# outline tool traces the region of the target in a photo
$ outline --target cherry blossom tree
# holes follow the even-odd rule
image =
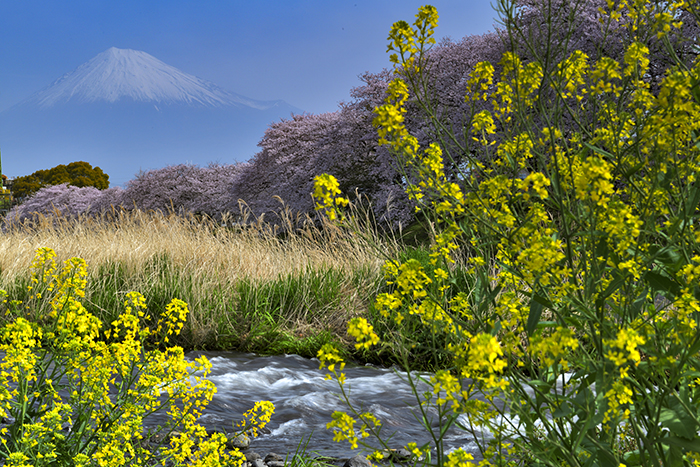
[[[128,183],[125,189],[112,189],[66,204],[66,212],[73,212],[89,198],[91,214],[101,212],[116,206],[132,209],[201,213],[220,219],[224,212],[241,214],[239,201],[244,201],[252,214],[278,223],[277,213],[285,206],[295,213],[314,215],[313,178],[323,172],[337,177],[344,194],[353,200],[358,194],[371,205],[377,220],[392,226],[407,225],[414,220],[414,207],[404,193],[411,174],[403,172],[386,147],[377,145],[378,135],[373,125],[374,109],[383,104],[392,73],[386,68],[376,73],[366,72],[360,76],[363,84],[351,90],[351,101],[340,104],[337,111],[315,115],[296,115],[289,119],[270,124],[259,144],[261,149],[248,163],[203,167],[177,165],[142,173]],[[406,129],[424,145],[437,140],[443,148],[445,172],[454,182],[462,183],[471,160],[489,164],[490,153],[480,145],[473,144],[470,128],[474,115],[483,110],[492,109],[493,87],[486,91],[486,100],[465,100],[468,80],[477,63],[487,61],[494,65],[496,81],[502,81],[502,57],[507,50],[517,53],[524,63],[539,62],[545,75],[576,50],[583,51],[592,63],[604,56],[619,61],[629,41],[631,25],[608,19],[600,11],[609,9],[607,0],[498,0],[502,25],[493,32],[440,41],[426,55],[422,101],[413,97],[407,104]],[[682,37],[700,37],[698,26],[688,11],[679,11],[677,19],[684,22],[682,28],[671,33],[668,40],[660,40],[651,33],[644,39],[651,52],[648,79],[654,85],[668,67],[668,49],[689,67],[698,54],[697,42],[683,41]],[[530,115],[527,125],[544,128],[553,92],[545,82],[536,92],[539,111]],[[58,201],[43,194],[27,203],[21,212],[48,212]],[[564,126],[578,132],[586,120],[575,121],[564,114],[559,117]],[[496,121],[495,141],[504,133],[503,122]],[[584,103],[591,115],[596,111],[595,101]]]
[[[122,202],[123,189],[118,186],[103,190],[102,190],[99,196],[91,202],[87,212],[92,215],[96,215],[107,214],[119,209],[123,209]]]
[[[140,209],[146,211],[150,210],[163,212],[190,213],[206,215],[220,220],[231,204],[230,185],[249,164],[212,164],[207,167],[200,167],[192,165],[181,164],[141,173],[127,183],[126,188],[117,194],[110,194],[125,209]],[[98,206],[103,209],[107,203],[103,203]]]
[[[141,173],[128,182],[125,189],[118,187],[102,190],[91,187],[77,187],[64,184],[44,187],[10,212],[7,218],[19,222],[38,214],[48,215],[59,214],[65,217],[73,217],[83,214],[98,215],[116,209],[187,213],[205,215],[220,220],[231,204],[230,184],[248,164],[211,165],[205,168],[182,164]]]
[[[57,215],[68,218],[78,216],[88,211],[91,205],[101,198],[103,191],[93,187],[77,187],[65,183],[41,188],[23,203],[15,207],[7,214],[6,221],[13,222],[20,222],[31,221],[35,216],[40,215],[48,216]]]
[[[244,200],[253,214],[274,221],[275,215],[282,207],[280,200],[294,212],[313,213],[313,201],[311,196],[314,175],[329,173],[337,178],[343,191],[352,199],[358,194],[371,203],[376,219],[392,225],[406,225],[412,221],[414,208],[405,195],[405,175],[398,170],[399,166],[386,149],[377,145],[378,135],[373,125],[374,109],[382,104],[392,74],[386,69],[376,73],[365,73],[360,77],[364,84],[351,90],[351,102],[341,104],[338,111],[317,115],[300,115],[270,125],[259,145],[261,149],[231,186],[233,198]],[[466,76],[478,61],[499,59],[504,46],[496,34],[467,37],[458,42],[446,40],[432,50],[430,66],[436,77],[434,82],[436,105],[440,105],[443,125],[461,126],[469,117],[469,109],[464,102]],[[418,105],[412,105],[406,126],[423,141],[428,142],[434,133],[430,123],[426,121]]]

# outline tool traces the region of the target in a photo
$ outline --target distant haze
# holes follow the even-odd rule
[[[36,104],[41,107],[47,107],[72,101],[82,103],[105,101],[113,103],[121,99],[131,99],[135,101],[162,103],[181,103],[189,105],[218,106],[247,106],[263,110],[273,107],[277,102],[263,102],[250,99],[223,90],[211,83],[186,73],[166,64],[145,52],[112,47],[62,77],[46,88],[28,99],[24,104]]]
[[[212,162],[228,163],[247,160],[257,151],[256,145],[269,123],[302,111],[281,100],[271,101],[255,100],[224,90],[212,83],[181,71],[144,52],[111,47],[18,104],[0,113],[0,136],[2,143],[3,172],[11,177],[23,175],[78,160],[83,160],[101,168],[109,175],[111,186],[124,184],[139,171],[185,162],[202,165]]]
[[[335,111],[339,102],[350,100],[350,90],[362,83],[358,77],[367,71],[377,72],[391,64],[386,50],[388,34],[392,24],[399,20],[413,21],[420,6],[430,3],[438,9],[440,17],[435,37],[438,41],[447,36],[456,40],[470,34],[480,34],[494,28],[496,13],[491,5],[499,5],[496,0],[363,0],[341,1],[315,0],[231,0],[225,1],[147,0],[91,1],[2,0],[0,4],[0,44],[0,111],[5,110],[92,57],[114,46],[124,49],[143,50],[172,66],[213,82],[227,90],[261,100],[282,99],[306,111],[316,113]]]

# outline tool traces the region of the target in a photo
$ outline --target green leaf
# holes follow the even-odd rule
[[[672,245],[660,249],[654,253],[654,261],[664,265],[673,267],[677,266],[679,262],[683,261],[683,257],[676,247]]]
[[[696,211],[697,207],[700,202],[700,188],[697,184],[693,184],[689,186],[690,192],[685,204],[685,216],[686,218],[691,215]]]
[[[679,228],[683,228],[684,224],[683,220],[679,217],[675,217],[668,221],[671,223],[667,229],[668,235],[673,236],[678,232]]]
[[[626,278],[618,273],[617,271],[613,271],[613,276],[614,278],[602,294],[600,295],[596,301],[596,307],[601,308],[603,307],[608,297],[609,297],[626,282]]]
[[[677,296],[680,292],[680,288],[678,284],[670,278],[655,271],[648,270],[643,277],[649,285],[653,291],[668,292],[673,296]]]
[[[624,463],[627,467],[631,467],[641,465],[642,457],[639,450],[635,450],[633,451],[627,452],[623,455]]]
[[[537,380],[530,380],[528,383],[531,387],[540,389],[541,390],[545,392],[548,392],[552,387],[552,383],[539,379],[535,379]]]
[[[680,446],[670,445],[667,452],[665,465],[669,467],[684,467],[687,465],[684,461],[684,457],[683,450]]]
[[[641,311],[643,306],[647,302],[648,289],[645,289],[635,300],[632,305],[631,310],[631,314],[630,319],[634,319],[638,316]]]
[[[536,328],[541,316],[542,312],[544,308],[543,304],[537,300],[538,296],[533,292],[530,305],[530,309],[526,326],[527,335],[531,336]]]
[[[486,306],[490,306],[501,291],[501,285],[491,288],[491,280],[480,272],[476,285],[474,293],[478,295],[475,296],[475,301]]]
[[[674,435],[670,435],[661,439],[661,443],[668,445],[672,445],[680,447],[688,451],[700,452],[700,437],[695,437],[692,439],[687,439],[678,437]]]
[[[662,426],[669,429],[670,432],[688,440],[694,439],[697,435],[697,425],[692,417],[688,416],[679,404],[676,404],[676,408],[660,408],[660,414],[659,421]]]
[[[615,156],[614,156],[608,152],[598,147],[594,146],[589,143],[583,141],[583,145],[587,147],[587,148],[600,155],[602,155],[611,160],[615,160]]]
[[[573,400],[577,405],[587,412],[591,409],[593,404],[595,400],[593,392],[589,388],[588,386],[580,386],[578,391],[575,396]]]
[[[608,258],[610,254],[610,249],[608,243],[608,239],[606,235],[605,237],[595,243],[595,253],[597,257]]]
[[[634,166],[629,167],[623,174],[625,178],[630,178],[637,173],[643,168],[645,168],[649,165],[646,161],[641,163]]]
[[[690,81],[691,83],[691,92],[697,104],[700,104],[700,80],[696,77],[692,77]]]
[[[537,325],[537,329],[540,329],[553,328],[557,327],[559,323],[555,321],[539,321]]]
[[[619,465],[614,455],[607,449],[598,448],[597,451],[597,457],[599,461],[599,465],[604,466],[615,466]]]
[[[569,403],[565,401],[552,413],[552,417],[556,419],[557,418],[569,417],[572,413],[573,412],[571,407]]]

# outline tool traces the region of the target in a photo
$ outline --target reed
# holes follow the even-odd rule
[[[232,226],[206,219],[171,214],[119,211],[108,216],[79,218],[37,217],[31,224],[8,225],[0,236],[0,287],[11,292],[10,296],[23,297],[29,280],[29,266],[37,247],[51,247],[57,252],[59,261],[79,256],[87,261],[89,274],[85,305],[104,321],[109,322],[118,316],[127,292],[137,290],[144,294],[150,310],[157,314],[174,296],[189,303],[191,315],[178,343],[188,348],[204,348],[278,353],[288,351],[311,355],[328,340],[346,340],[345,323],[352,316],[366,314],[381,282],[382,255],[394,255],[400,243],[375,234],[369,227],[361,236],[331,225],[318,227],[307,221],[303,228],[291,229],[296,223],[286,213],[287,234],[279,235],[262,222],[249,222]]]

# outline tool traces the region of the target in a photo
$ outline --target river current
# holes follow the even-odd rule
[[[233,424],[241,420],[242,414],[260,400],[270,400],[275,406],[275,412],[268,426],[269,431],[251,442],[251,449],[263,455],[267,453],[294,454],[301,440],[310,438],[306,451],[339,458],[352,456],[361,451],[351,449],[346,441],[334,442],[332,431],[325,428],[335,410],[347,411],[347,407],[341,402],[338,383],[334,380],[325,380],[326,370],[320,370],[318,360],[303,358],[295,355],[277,356],[265,356],[228,352],[192,352],[187,355],[192,359],[203,354],[212,362],[212,372],[208,378],[217,386],[217,393],[199,421],[208,428],[231,432]],[[347,379],[345,386],[354,405],[372,413],[382,420],[382,437],[392,435],[389,445],[393,448],[400,448],[413,441],[419,444],[429,441],[424,427],[417,419],[420,415],[417,402],[405,377],[391,369],[366,367],[347,367],[344,372]],[[459,447],[476,454],[476,446],[467,433],[456,431],[446,437],[446,448],[453,449]]]

